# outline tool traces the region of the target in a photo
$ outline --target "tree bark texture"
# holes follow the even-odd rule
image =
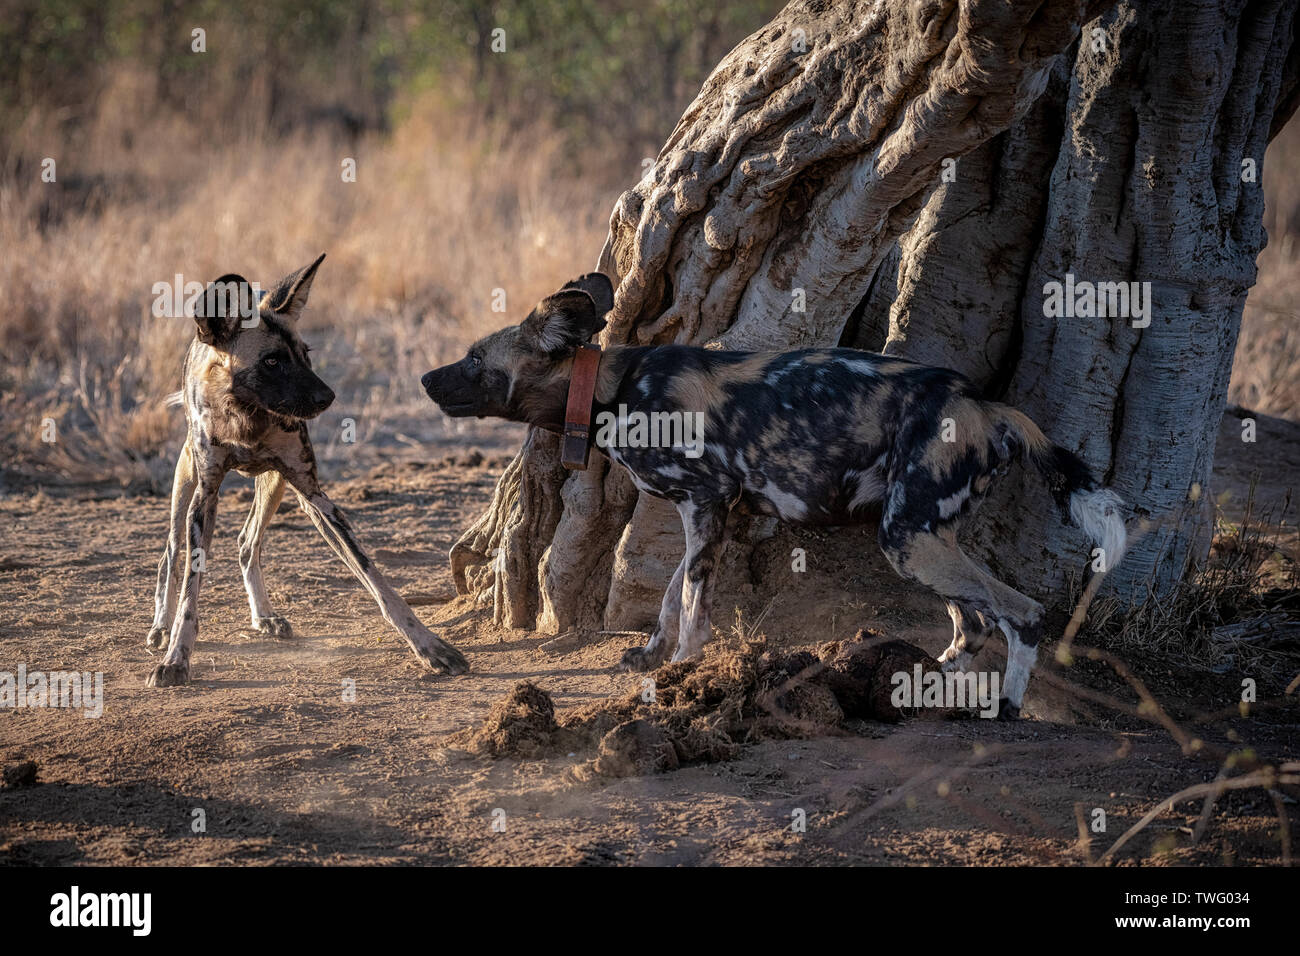
[[[1022,407],[1059,443],[1076,450],[1157,528],[1141,538],[1110,584],[1128,591],[1167,587],[1208,545],[1207,483],[1241,312],[1263,241],[1260,182],[1242,182],[1242,159],[1261,167],[1265,144],[1280,127],[1273,104],[1296,107],[1295,0],[1110,2],[951,0],[828,3],[798,0],[724,58],[683,116],[647,176],[618,199],[598,265],[618,289],[602,344],[684,342],[743,350],[849,344],[955,368],[996,397]],[[588,472],[565,473],[553,436],[534,430],[499,482],[491,506],[451,551],[459,591],[492,587],[498,623],[548,632],[643,628],[651,622],[684,546],[679,519],[670,505],[637,493],[623,470],[595,453]],[[967,543],[1013,584],[1051,605],[1089,554],[1077,530],[1062,526],[1035,476],[1014,470],[979,513]],[[1048,318],[1043,286],[1068,274],[1092,282],[1151,282],[1151,325],[1139,330],[1126,318]],[[730,548],[734,566],[771,523],[738,518]]]

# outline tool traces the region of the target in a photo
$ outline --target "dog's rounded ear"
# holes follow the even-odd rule
[[[313,280],[318,268],[325,257],[324,252],[310,264],[290,274],[279,281],[271,292],[262,299],[261,307],[269,312],[292,322],[298,319],[305,307]]]
[[[567,283],[560,291],[575,289],[585,292],[592,297],[598,315],[602,317],[608,313],[613,307],[614,301],[614,290],[611,280],[603,274],[598,272],[592,272],[579,277]]]
[[[520,326],[526,342],[533,348],[550,355],[562,354],[587,341],[605,327],[606,322],[589,292],[576,289],[566,289],[544,299],[538,304]]]
[[[208,345],[219,346],[229,341],[244,321],[257,316],[257,295],[251,283],[240,274],[225,274],[208,285],[202,295],[195,301],[193,315],[197,328],[198,339]]]

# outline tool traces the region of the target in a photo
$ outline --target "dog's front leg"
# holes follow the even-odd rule
[[[183,684],[189,681],[190,661],[198,630],[198,601],[202,578],[208,560],[217,507],[218,492],[224,472],[199,475],[187,513],[186,521],[188,550],[185,559],[178,604],[171,629],[169,646],[163,662],[155,667],[147,680],[148,687],[164,687]]]
[[[402,634],[415,655],[425,667],[454,674],[468,671],[468,663],[460,652],[442,641],[427,629],[397,592],[393,589],[356,542],[352,529],[343,514],[322,492],[311,475],[286,474],[286,478],[298,494],[301,507],[336,554],[374,597],[385,620]]]
[[[626,651],[619,665],[621,670],[630,671],[653,670],[663,663],[669,654],[678,644],[684,579],[688,560],[683,556],[665,592],[656,628],[645,646],[631,648]]]
[[[727,502],[697,502],[689,499],[678,506],[686,533],[685,569],[682,586],[678,644],[671,661],[676,662],[697,655],[711,638],[710,604],[714,579],[725,545],[725,525],[730,506]]]
[[[272,612],[261,569],[261,550],[266,528],[278,509],[285,489],[285,480],[279,472],[269,471],[256,477],[254,500],[244,526],[239,535],[239,560],[249,604],[252,626],[262,634],[279,638],[292,638],[292,629],[287,619]]]
[[[168,642],[178,600],[181,571],[184,566],[180,553],[185,532],[186,520],[196,485],[191,444],[188,437],[177,459],[171,500],[168,540],[159,563],[155,600],[155,614],[146,642],[149,647],[162,649]]]

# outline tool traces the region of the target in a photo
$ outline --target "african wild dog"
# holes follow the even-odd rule
[[[209,558],[219,487],[229,470],[255,478],[254,502],[238,539],[240,563],[254,626],[262,635],[292,637],[290,624],[271,610],[259,565],[264,531],[279,506],[287,484],[297,495],[300,505],[333,550],[375,598],[385,619],[397,629],[424,666],[459,673],[468,669],[463,655],[431,634],[358,546],[349,523],[321,490],[306,423],[334,402],[334,392],[312,371],[307,348],[294,329],[323,256],[281,280],[274,290],[255,301],[251,284],[232,273],[209,285],[196,310],[197,333],[185,359],[182,392],[173,398],[185,407],[189,432],[175,471],[169,540],[159,565],[154,620],[146,644],[168,651],[148,678],[148,685],[160,687],[186,683],[198,628],[197,605],[204,563]]]
[[[948,670],[964,670],[989,635],[1000,629],[1009,645],[1000,716],[1017,717],[1042,634],[1044,608],[998,580],[957,546],[956,529],[1014,457],[1023,452],[1042,475],[1063,513],[1104,549],[1104,560],[1113,566],[1127,540],[1118,496],[1099,485],[1079,456],[1050,442],[1029,418],[1012,407],[983,400],[972,383],[952,371],[852,349],[808,349],[783,353],[748,353],[671,345],[654,347],[611,347],[603,353],[596,382],[593,421],[603,412],[705,414],[704,454],[693,458],[681,448],[611,446],[602,450],[627,468],[639,490],[675,502],[684,524],[687,550],[665,594],[657,627],[645,647],[628,650],[621,666],[642,670],[660,665],[675,644],[674,662],[698,653],[710,637],[710,587],[722,552],[727,514],[739,501],[753,510],[794,522],[834,525],[861,522],[874,502],[881,505],[878,542],[895,571],[938,592],[954,622],[954,638],[940,659]],[[562,431],[568,384],[576,348],[602,329],[614,295],[606,277],[591,273],[542,301],[520,325],[499,331],[474,343],[465,359],[422,376],[427,395],[450,416],[491,415]]]

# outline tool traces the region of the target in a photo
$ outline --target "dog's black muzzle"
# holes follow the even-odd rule
[[[309,418],[318,416],[332,405],[336,397],[335,392],[322,382],[320,386],[312,392],[309,399],[308,412],[301,417]]]
[[[467,378],[462,367],[463,363],[456,363],[425,373],[421,379],[421,383],[430,399],[437,404],[442,412],[453,417],[462,417],[482,415],[482,396]]]
[[[272,405],[273,410],[293,418],[310,419],[319,415],[332,405],[336,397],[334,392],[326,383],[310,370],[304,369],[282,381],[277,401]]]
[[[263,404],[267,410],[287,418],[303,420],[315,418],[331,406],[336,398],[332,390],[325,386],[319,390],[315,390],[308,394],[272,404]]]
[[[237,372],[232,383],[232,395],[244,405],[263,409],[280,416],[295,419],[308,419],[316,417],[333,404],[336,396],[332,389],[308,369],[275,374],[265,374],[258,368]]]

